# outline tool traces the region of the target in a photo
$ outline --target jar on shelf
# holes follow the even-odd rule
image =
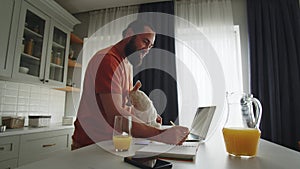
[[[52,48],[51,53],[51,63],[55,63],[56,62],[55,59],[54,52]]]
[[[35,25],[33,29],[34,32],[39,33],[39,25]]]
[[[31,39],[30,40],[29,39],[25,45],[24,53],[29,54],[27,55],[32,55],[33,51],[34,41],[35,40]]]
[[[61,65],[61,53],[59,52],[57,52],[56,59],[55,63],[58,65]]]
[[[25,48],[25,38],[23,36],[22,40],[21,49],[21,53],[23,53]]]

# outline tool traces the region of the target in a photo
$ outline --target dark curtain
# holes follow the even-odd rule
[[[170,120],[178,124],[178,111],[177,88],[176,74],[175,59],[175,51],[174,30],[174,17],[170,17],[164,15],[169,14],[174,15],[174,3],[171,1],[165,2],[143,4],[140,6],[138,19],[141,19],[151,23],[151,24],[157,33],[155,42],[154,47],[144,59],[142,67],[147,67],[143,71],[143,68],[134,69],[134,83],[139,79],[142,83],[142,90],[148,95],[155,90],[161,92],[155,92],[156,96],[152,97],[153,102],[158,111],[161,115],[163,119],[163,124],[170,124]],[[145,12],[154,12],[159,15],[148,15],[147,13],[145,17]],[[159,13],[165,13],[161,15]]]
[[[250,50],[251,72],[251,90],[254,95],[261,100],[263,108],[263,113],[261,126],[262,138],[266,139],[290,148],[297,149],[297,143],[300,139],[300,51],[300,12],[298,0],[248,0],[247,4]]]

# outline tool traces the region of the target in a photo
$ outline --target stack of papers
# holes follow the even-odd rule
[[[189,160],[193,161],[195,158],[199,144],[197,143],[190,143],[182,145],[171,145],[162,143],[152,142],[135,152],[136,155],[145,156],[156,156],[164,158],[176,159]]]

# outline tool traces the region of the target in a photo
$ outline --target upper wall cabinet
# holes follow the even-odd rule
[[[65,86],[67,73],[68,61],[68,57],[70,34],[74,25],[79,23],[79,21],[52,0],[25,0],[27,1],[22,1],[17,35],[15,53],[15,57],[12,78],[23,82],[40,83],[52,86]]]
[[[18,15],[20,8],[20,1],[16,0],[1,0],[0,11],[0,21],[1,25],[0,30],[0,76],[5,77],[11,77],[13,64],[13,60],[15,48],[16,36],[18,21]]]

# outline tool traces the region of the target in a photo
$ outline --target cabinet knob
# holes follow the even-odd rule
[[[43,81],[47,83],[50,81],[48,80]]]

